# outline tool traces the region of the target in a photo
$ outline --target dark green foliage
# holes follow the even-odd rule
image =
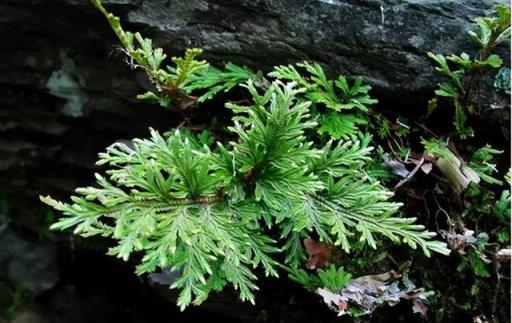
[[[511,210],[511,199],[510,192],[509,190],[505,190],[501,193],[500,197],[497,202],[495,207],[496,215],[499,219],[505,223],[509,223],[510,222]]]
[[[460,272],[464,271],[468,266],[473,273],[473,274],[481,278],[487,278],[491,276],[488,263],[491,261],[484,255],[485,249],[489,238],[486,233],[481,233],[477,238],[476,242],[471,248],[468,252],[467,257],[463,258],[457,269]]]
[[[496,69],[502,67],[503,61],[497,54],[491,54],[493,48],[501,42],[509,40],[510,36],[510,9],[504,5],[500,5],[496,7],[496,13],[495,17],[480,17],[475,19],[477,30],[469,32],[471,38],[478,42],[481,48],[480,52],[475,58],[471,58],[467,53],[456,55],[445,56],[429,52],[428,56],[435,61],[436,65],[435,69],[442,75],[449,79],[441,84],[435,92],[437,96],[447,98],[451,100],[455,109],[455,114],[454,125],[459,136],[463,139],[474,136],[474,130],[466,125],[467,120],[466,113],[475,113],[474,108],[475,103],[469,100],[471,90],[477,71],[486,68],[492,68]],[[429,108],[430,113],[434,106],[431,105]],[[502,86],[500,81],[498,88]]]

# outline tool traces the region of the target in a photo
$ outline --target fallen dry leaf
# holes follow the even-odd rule
[[[394,279],[398,276],[393,270],[382,274],[362,276],[352,280],[338,293],[334,293],[324,288],[319,288],[315,291],[331,309],[341,316],[347,313],[351,306],[355,306],[364,312],[364,314],[370,314],[380,305],[385,303],[392,307],[397,304],[402,300],[408,300],[412,301],[412,308],[413,312],[426,316],[428,307],[427,309],[426,301],[431,292],[426,292],[423,288],[418,288],[406,278],[400,281]]]
[[[511,255],[511,249],[499,249],[501,250],[497,251],[496,256],[497,260],[502,262],[509,261],[510,261]]]
[[[389,156],[390,155],[386,153],[381,157],[383,158],[384,166],[388,168],[392,173],[403,178],[405,178],[409,175],[409,171],[408,171],[403,163],[395,159],[393,159]]]
[[[465,164],[461,159],[455,158],[451,160],[442,157],[437,159],[436,165],[446,178],[449,182],[451,186],[456,192],[461,193],[468,187],[470,183],[474,183],[478,184],[480,182],[480,178],[478,174],[471,168]]]
[[[324,267],[329,265],[332,255],[331,249],[328,244],[322,242],[318,242],[312,239],[304,239],[303,242],[307,253],[309,257],[307,262],[306,267],[311,270]]]
[[[425,163],[421,166],[421,170],[426,174],[429,174],[431,172],[433,168],[433,164],[431,163]]]
[[[348,308],[348,304],[347,300],[343,298],[340,294],[334,293],[333,293],[327,289],[322,288],[318,288],[316,291],[317,294],[323,297],[323,299],[324,303],[328,305],[329,308],[337,312],[338,312],[338,316],[342,316],[342,315],[346,314],[346,309]]]
[[[474,230],[469,230],[464,228],[463,234],[459,234],[451,231],[444,230],[440,230],[441,236],[447,241],[448,249],[457,251],[460,255],[464,255],[465,253],[466,246],[475,244],[477,242],[477,238],[474,235]]]
[[[428,308],[425,303],[421,300],[420,299],[416,299],[414,300],[413,301],[413,305],[412,307],[413,313],[418,313],[423,316],[426,317],[427,315]]]

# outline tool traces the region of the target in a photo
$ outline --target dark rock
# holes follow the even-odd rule
[[[505,0],[444,0],[430,1],[408,0],[256,0],[109,0],[104,2],[109,9],[121,16],[127,29],[140,31],[165,49],[169,55],[181,54],[185,48],[195,46],[205,48],[205,58],[216,64],[231,61],[267,71],[274,65],[309,59],[323,63],[331,72],[364,76],[374,87],[374,93],[384,105],[413,107],[419,111],[425,109],[427,100],[439,80],[426,53],[430,51],[445,54],[465,52],[475,54],[478,47],[466,36],[474,17],[490,14],[494,5]],[[164,130],[174,127],[183,120],[180,115],[153,105],[141,104],[133,98],[147,86],[147,79],[139,72],[130,70],[117,46],[118,42],[103,16],[86,0],[5,0],[0,3],[0,106],[0,185],[10,190],[34,196],[43,190],[72,190],[76,184],[89,184],[92,178],[89,174],[98,152],[114,141],[147,135],[149,126]],[[505,57],[510,51],[505,45],[498,48]],[[498,116],[490,119],[499,121],[506,119]]]
[[[415,92],[432,88],[435,77],[431,62],[425,54],[429,51],[448,54],[464,51],[474,54],[478,47],[466,36],[473,18],[491,13],[494,5],[507,2],[503,0],[439,0],[435,1],[359,0],[340,1],[336,0],[267,0],[251,1],[229,0],[154,0],[150,1],[130,0],[103,1],[115,12],[120,13],[126,23],[130,22],[172,53],[182,52],[187,47],[196,46],[204,48],[208,58],[218,62],[229,60],[246,63],[254,67],[268,69],[274,65],[305,59],[320,61],[338,72],[364,76],[377,87],[395,92]],[[7,0],[1,6],[4,17],[0,22],[7,46],[0,53],[7,65],[2,67],[3,81],[9,83],[46,85],[51,75],[65,69],[67,73],[76,72],[77,79],[71,82],[85,91],[92,90],[108,91],[112,82],[117,79],[115,69],[106,67],[99,43],[116,44],[112,32],[108,30],[107,24],[86,0],[32,1],[17,1]],[[93,65],[99,65],[103,72],[96,75],[91,67],[83,65],[89,58],[95,58]],[[104,82],[90,82],[93,77],[101,77]],[[96,45],[98,50],[93,57],[90,49]],[[28,36],[32,41],[21,41],[21,36]],[[68,55],[72,56],[62,65],[60,61]],[[17,31],[8,33],[6,29],[14,27]],[[72,48],[68,54],[64,48]]]
[[[428,51],[445,54],[458,53],[462,51],[474,54],[477,49],[468,37],[467,31],[472,28],[471,21],[475,17],[489,14],[493,5],[506,1],[395,1],[326,0],[308,1],[303,0],[281,1],[269,0],[253,1],[225,0],[165,1],[153,1],[133,2],[135,8],[128,10],[128,21],[150,28],[151,35],[157,44],[174,51],[193,46],[203,47],[210,59],[218,61],[229,59],[266,69],[276,64],[312,59],[325,64],[337,72],[363,76],[376,87],[399,94],[416,92],[433,88],[435,76],[431,61],[426,56]]]
[[[56,246],[48,242],[31,240],[23,237],[14,231],[8,224],[4,223],[0,227],[0,280],[5,280],[13,284],[29,291],[34,294],[38,294],[51,288],[55,285],[59,277],[59,273],[57,263],[57,250]]]

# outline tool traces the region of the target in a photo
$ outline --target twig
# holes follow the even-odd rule
[[[394,190],[396,190],[411,179],[414,175],[420,168],[423,164],[424,160],[424,157],[422,157],[420,161],[417,163],[415,168],[403,179],[398,182],[393,189]]]
[[[424,125],[416,121],[415,122],[416,124],[425,131],[430,134],[436,138],[439,138],[439,136],[437,135],[429,129]]]

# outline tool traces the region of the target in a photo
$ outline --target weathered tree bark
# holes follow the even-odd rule
[[[276,64],[290,63],[306,59],[317,61],[328,67],[331,72],[364,76],[375,88],[374,95],[395,105],[410,105],[413,109],[424,107],[438,80],[426,52],[431,51],[444,54],[467,52],[475,55],[478,47],[466,36],[474,17],[490,14],[494,5],[506,0],[379,0],[105,0],[106,6],[124,19],[127,29],[141,31],[170,54],[180,54],[186,47],[203,47],[206,58],[214,63],[230,61],[265,70]],[[116,47],[117,41],[105,20],[87,0],[3,0],[0,4],[0,150],[0,184],[31,188],[52,186],[72,188],[78,177],[61,175],[91,167],[97,152],[116,139],[147,135],[147,126],[165,129],[178,124],[180,120],[175,114],[147,105],[134,105],[134,97],[145,85],[144,76],[129,70]],[[509,55],[508,45],[498,49],[505,55]]]

